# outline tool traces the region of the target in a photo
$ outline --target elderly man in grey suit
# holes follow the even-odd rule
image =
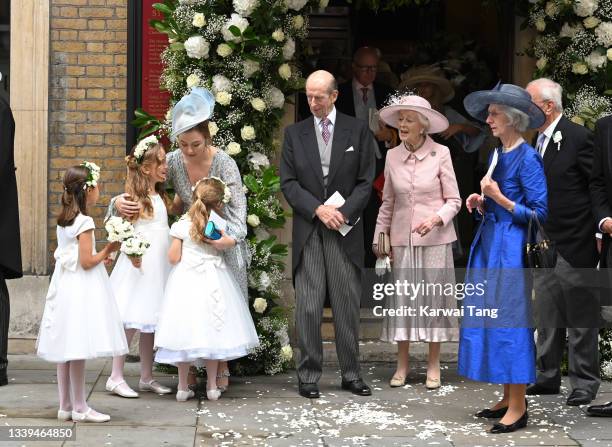
[[[361,287],[361,271],[364,256],[362,215],[372,188],[375,164],[372,137],[366,123],[336,111],[334,104],[338,95],[336,80],[328,71],[316,71],[309,76],[306,83],[306,96],[313,116],[286,128],[280,168],[282,192],[294,211],[293,222],[292,268],[296,299],[296,326],[300,357],[297,367],[300,395],[309,398],[319,398],[318,381],[321,377],[323,356],[321,326],[325,297],[329,296],[333,314],[336,340],[336,347],[342,375],[341,388],[358,395],[371,395],[371,389],[361,380],[358,342]],[[344,204],[325,204],[336,192],[344,199]],[[344,237],[339,230],[351,229]]]

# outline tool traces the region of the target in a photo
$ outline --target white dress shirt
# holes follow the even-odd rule
[[[540,152],[543,159],[543,157],[549,142],[553,135],[553,133],[561,118],[562,118],[562,114],[561,114],[545,129],[544,133],[545,137],[542,145],[541,152]]]

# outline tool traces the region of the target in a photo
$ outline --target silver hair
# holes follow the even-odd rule
[[[561,85],[554,81],[548,78],[540,78],[529,82],[528,87],[532,85],[539,89],[542,101],[552,101],[555,106],[555,110],[558,112],[563,112],[562,97],[563,90]]]
[[[425,133],[429,133],[430,126],[430,122],[428,118],[426,116],[419,112],[417,112],[417,116],[419,123],[423,126],[424,130]]]
[[[525,113],[515,108],[508,106],[499,104],[498,106],[501,112],[507,117],[509,121],[509,125],[514,128],[517,132],[521,133],[526,131],[529,125],[529,116]]]

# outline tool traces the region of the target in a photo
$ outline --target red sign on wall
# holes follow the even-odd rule
[[[153,19],[160,20],[164,17],[160,12],[154,9],[152,5],[160,0],[142,0],[142,44],[141,65],[142,69],[141,88],[142,108],[147,112],[161,120],[163,119],[168,109],[170,96],[169,92],[160,90],[160,77],[163,71],[163,67],[160,56],[162,52],[168,44],[168,38],[166,34],[160,33],[150,26],[149,22]]]

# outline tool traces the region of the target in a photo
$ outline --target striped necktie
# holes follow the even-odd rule
[[[331,125],[331,121],[326,117],[322,119],[321,124],[321,134],[324,141],[326,145],[328,144],[331,134],[329,128],[330,123]]]

